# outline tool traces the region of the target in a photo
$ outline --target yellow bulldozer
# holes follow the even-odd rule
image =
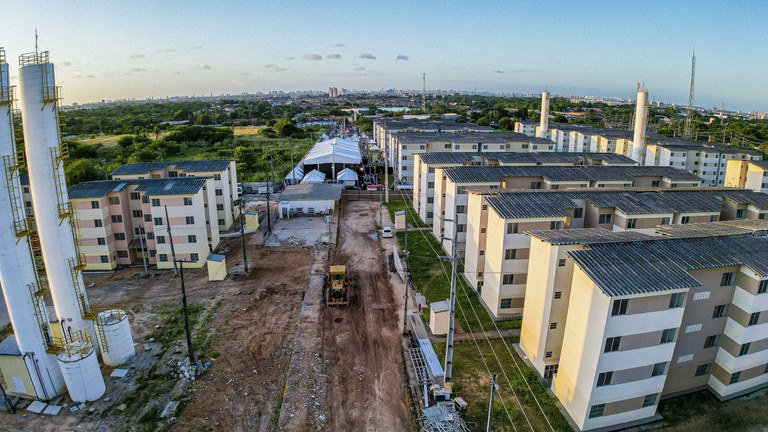
[[[326,296],[326,304],[329,306],[344,306],[349,304],[349,300],[348,283],[346,277],[346,270],[344,265],[331,265],[329,272],[329,287]]]

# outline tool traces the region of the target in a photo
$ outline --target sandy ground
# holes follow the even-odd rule
[[[399,319],[399,301],[390,284],[384,255],[374,228],[378,218],[379,203],[352,201],[345,204],[341,221],[340,248],[331,256],[331,264],[346,264],[353,283],[353,304],[345,308],[325,308],[322,315],[324,333],[323,352],[328,378],[327,400],[329,417],[326,430],[334,431],[341,430],[398,431],[415,429],[412,421],[401,347],[401,329]]]

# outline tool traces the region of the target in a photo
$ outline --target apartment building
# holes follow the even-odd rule
[[[234,201],[238,199],[236,166],[234,160],[200,160],[198,161],[149,162],[123,165],[112,172],[111,177],[118,180],[158,179],[183,177],[211,177],[214,181],[215,207],[218,216],[215,220],[220,230],[225,231],[231,228],[235,214]]]
[[[768,161],[758,160],[748,160],[732,159],[727,161],[725,179],[725,186],[744,188],[759,192],[768,193]]]
[[[662,166],[669,166],[689,171],[701,177],[704,181],[703,185],[712,186],[724,186],[727,175],[727,165],[729,161],[762,161],[762,155],[753,151],[741,149],[733,149],[719,144],[709,143],[696,143],[684,140],[676,140],[666,137],[657,142],[648,144],[646,148],[645,165]]]
[[[536,137],[536,129],[538,125],[539,127],[539,122],[529,121],[519,121],[515,123],[514,130],[515,132],[524,134],[530,137]]]
[[[205,264],[209,253],[217,249],[220,241],[216,209],[208,203],[216,203],[215,182],[212,177],[199,178],[177,177],[162,179],[125,180],[110,180],[79,183],[69,188],[69,196],[75,212],[77,245],[86,259],[86,271],[110,271],[122,266],[146,263],[161,269],[173,268],[171,240],[175,249],[177,259],[188,261],[187,267],[201,267]]]
[[[618,166],[633,166],[637,163],[625,156],[607,153],[563,153],[559,152],[535,153],[510,153],[476,154],[441,152],[435,153],[420,153],[414,154],[414,163],[413,202],[414,208],[422,220],[431,224],[433,220],[435,169],[465,166],[576,166],[595,165]]]
[[[531,289],[527,290],[520,346],[538,372],[551,381],[552,390],[575,425],[581,430],[613,430],[658,419],[657,408],[660,400],[707,388],[723,401],[768,386],[768,311],[768,262],[764,258],[768,252],[767,224],[763,221],[742,221],[738,226],[713,223],[689,225],[672,237],[652,237],[637,233],[612,233],[599,229],[548,231],[533,231],[530,256]]]
[[[611,188],[641,187],[670,188],[699,186],[702,180],[698,177],[685,171],[667,167],[625,166],[481,166],[477,167],[435,168],[435,187],[433,209],[433,232],[436,238],[444,238],[441,242],[444,249],[450,253],[452,245],[453,221],[457,220],[457,243],[459,256],[463,256],[464,246],[466,239],[467,219],[468,189],[475,187],[497,189],[501,188],[524,189]]]
[[[390,154],[393,160],[393,174],[398,181],[405,184],[413,184],[414,176],[414,154],[437,152],[458,152],[478,154],[505,152],[531,153],[536,152],[553,152],[554,144],[549,140],[538,138],[532,138],[525,135],[512,132],[489,133],[485,132],[399,132],[390,134]]]
[[[720,188],[657,189],[643,188],[633,189],[603,190],[590,189],[541,191],[470,191],[467,208],[467,228],[464,258],[464,275],[468,282],[476,288],[485,307],[495,318],[517,318],[522,314],[530,275],[528,273],[531,242],[529,231],[599,228],[616,232],[627,231],[655,236],[658,225],[691,224],[724,220],[764,220],[768,212],[768,195],[738,189]]]

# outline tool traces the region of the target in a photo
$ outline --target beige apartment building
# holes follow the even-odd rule
[[[124,180],[110,180],[79,183],[69,189],[69,196],[75,211],[77,244],[80,252],[86,259],[86,271],[112,271],[119,266],[140,265],[145,261],[159,269],[173,269],[173,260],[171,248],[171,233],[177,259],[189,261],[185,266],[198,268],[205,265],[209,252],[217,250],[220,240],[216,209],[208,203],[216,202],[213,178],[177,177],[162,179]]]
[[[528,231],[598,228],[617,232],[626,231],[655,235],[659,225],[678,224],[692,224],[725,220],[764,220],[768,212],[768,195],[745,190],[722,188],[653,189],[649,188],[602,190],[594,189],[539,191],[475,190],[468,194],[466,248],[464,255],[464,276],[471,285],[476,288],[485,307],[495,318],[519,318],[523,313],[529,278],[528,269],[532,243]]]
[[[750,221],[691,224],[667,231],[667,237],[656,237],[634,232],[612,232],[601,229],[585,229],[532,232],[529,268],[531,283],[526,295],[520,347],[539,374],[551,381],[551,387],[567,415],[580,430],[613,430],[658,419],[657,407],[660,400],[707,388],[721,399],[729,399],[768,385],[768,276],[766,221]]]
[[[768,161],[758,160],[742,160],[734,159],[728,161],[726,167],[726,178],[725,185],[731,187],[744,188],[759,192],[768,193]]]
[[[221,231],[229,230],[232,226],[235,214],[234,201],[238,199],[238,191],[236,165],[234,160],[201,160],[197,161],[147,162],[123,165],[111,173],[112,179],[121,180],[159,179],[182,177],[209,177],[214,180],[215,208],[217,216],[214,220]]]
[[[483,166],[477,167],[469,166],[465,167],[439,168],[435,169],[435,187],[433,209],[433,233],[441,242],[444,249],[450,253],[452,245],[453,221],[457,221],[457,243],[459,256],[463,256],[467,227],[467,219],[468,189],[475,187],[497,189],[501,188],[524,189],[611,188],[641,187],[664,188],[691,187],[699,186],[701,178],[687,172],[668,167],[622,166]]]
[[[433,222],[435,181],[435,170],[439,168],[445,168],[465,166],[584,166],[588,165],[629,166],[638,165],[633,160],[625,156],[608,153],[573,153],[553,152],[531,153],[514,153],[474,154],[437,152],[438,153],[418,153],[413,155],[414,159],[413,205],[415,210],[423,221],[430,224]]]

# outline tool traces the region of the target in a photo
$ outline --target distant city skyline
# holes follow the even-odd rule
[[[198,1],[52,2],[34,0],[3,5],[5,24],[0,39],[15,73],[18,55],[34,50],[34,31],[38,29],[40,49],[50,51],[66,104],[108,100],[192,95],[253,93],[274,90],[324,90],[330,86],[352,90],[420,89],[422,72],[427,73],[427,88],[534,94],[548,87],[552,93],[633,98],[637,82],[645,82],[652,99],[687,104],[691,54],[697,51],[696,106],[745,111],[768,111],[768,57],[759,53],[767,37],[768,4],[757,1],[726,3],[712,1],[584,2],[422,2],[363,2],[341,1],[288,2],[235,1],[220,3]]]

